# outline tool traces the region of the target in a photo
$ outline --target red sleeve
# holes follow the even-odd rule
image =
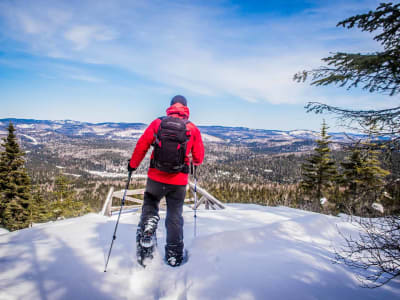
[[[161,121],[160,119],[156,119],[148,126],[142,135],[137,142],[136,146],[133,152],[130,162],[130,166],[133,168],[137,168],[140,164],[154,140],[154,136],[156,133],[158,129],[159,125]]]
[[[202,138],[199,129],[195,126],[194,125],[193,136],[192,156],[194,166],[195,165],[199,165],[202,164],[204,157],[204,148]]]

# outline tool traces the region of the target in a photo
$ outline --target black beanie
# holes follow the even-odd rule
[[[185,106],[187,106],[187,101],[185,97],[180,95],[177,95],[173,97],[170,104],[171,106],[176,103],[180,103]]]

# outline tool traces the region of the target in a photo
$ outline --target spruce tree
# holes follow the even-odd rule
[[[51,208],[50,210],[49,204],[43,197],[42,192],[39,186],[37,185],[33,187],[33,191],[32,196],[30,208],[30,223],[41,223],[52,219]]]
[[[67,177],[61,174],[55,178],[53,195],[55,196],[55,201],[52,202],[51,209],[52,216],[54,219],[63,218],[73,217],[82,215],[90,211],[90,210],[83,202],[78,200],[75,192],[72,188],[72,183]]]
[[[29,211],[31,186],[29,177],[25,168],[24,153],[19,146],[15,134],[15,129],[11,121],[8,127],[8,135],[5,139],[4,137],[2,146],[5,150],[0,153],[0,224],[11,231],[28,227],[29,223],[30,215]]]
[[[360,201],[359,193],[359,189],[360,181],[359,183],[360,174],[362,169],[363,163],[361,152],[361,149],[358,147],[352,147],[350,154],[346,158],[341,164],[342,168],[342,175],[340,181],[341,185],[345,188],[344,193],[344,202],[339,209],[343,212],[347,212],[351,214],[355,214],[355,204]]]
[[[331,151],[329,147],[330,141],[330,137],[327,133],[328,128],[324,120],[323,122],[321,132],[321,139],[316,140],[317,146],[314,150],[314,152],[306,161],[302,166],[302,180],[300,185],[306,195],[310,197],[312,209],[319,212],[321,208],[320,200],[331,187],[337,178],[337,170],[334,162],[331,157]]]
[[[354,88],[360,87],[370,92],[388,94],[394,97],[400,93],[400,3],[380,3],[376,10],[350,17],[338,23],[337,27],[352,28],[357,28],[364,32],[373,33],[373,39],[378,42],[380,51],[367,50],[362,53],[337,52],[322,59],[325,65],[315,69],[301,71],[294,75],[294,80],[301,82],[311,78],[311,84],[318,86],[337,85],[341,87]],[[327,112],[336,114],[346,124],[356,122],[367,132],[372,121],[379,125],[375,133],[379,135],[389,135],[396,139],[400,133],[400,106],[378,110],[357,110],[342,108],[321,103],[310,102],[306,107],[308,111],[313,111],[317,113]]]

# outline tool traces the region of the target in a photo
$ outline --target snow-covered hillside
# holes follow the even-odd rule
[[[61,136],[70,136],[84,138],[94,137],[99,139],[104,138],[108,139],[125,140],[138,139],[145,129],[147,125],[142,123],[93,123],[65,120],[52,121],[48,120],[18,119],[12,118],[10,119],[0,119],[0,135],[5,135],[7,132],[6,128],[10,121],[14,123],[18,134],[23,135],[31,143],[35,145],[40,144],[46,144],[51,137],[57,139]],[[297,130],[287,131],[277,130],[255,129],[240,127],[210,126],[199,126],[203,137],[204,141],[210,143],[222,143],[226,142],[235,143],[250,143],[269,144],[278,146],[287,145],[298,142],[317,140],[320,136],[319,132],[308,130]],[[350,142],[356,140],[366,138],[367,136],[350,133],[329,133],[332,137],[332,142],[343,143]]]
[[[224,210],[212,211],[198,210],[197,237],[193,234],[193,212],[185,206],[185,243],[190,252],[190,259],[186,264],[178,268],[167,267],[162,261],[165,232],[164,226],[158,226],[158,252],[152,264],[144,270],[135,262],[135,235],[138,213],[126,213],[122,215],[107,274],[103,272],[106,255],[109,247],[116,219],[92,214],[83,217],[39,225],[33,228],[0,235],[0,299],[294,299],[394,299],[400,297],[400,285],[398,280],[378,289],[371,290],[359,287],[359,283],[352,273],[342,265],[332,264],[333,246],[339,246],[341,240],[337,227],[345,234],[356,234],[356,229],[343,218],[338,218],[282,207],[263,207],[255,205],[235,204]],[[165,216],[162,212],[162,223]]]

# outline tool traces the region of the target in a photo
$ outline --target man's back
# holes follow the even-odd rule
[[[133,152],[130,164],[132,168],[137,168],[147,152],[149,148],[154,142],[162,120],[158,117],[149,125],[136,144],[135,151]],[[185,164],[189,166],[190,162],[189,154],[191,153],[194,165],[199,165],[203,162],[204,156],[204,148],[200,131],[192,122],[188,122],[186,126],[190,136],[186,146],[186,151],[184,159]],[[169,184],[182,185],[186,185],[188,181],[188,172],[169,173],[159,170],[151,165],[148,172],[148,177],[156,181]],[[189,120],[189,108],[179,103],[177,103],[170,106],[166,111],[168,116]],[[154,153],[153,152],[150,159],[154,159]]]

